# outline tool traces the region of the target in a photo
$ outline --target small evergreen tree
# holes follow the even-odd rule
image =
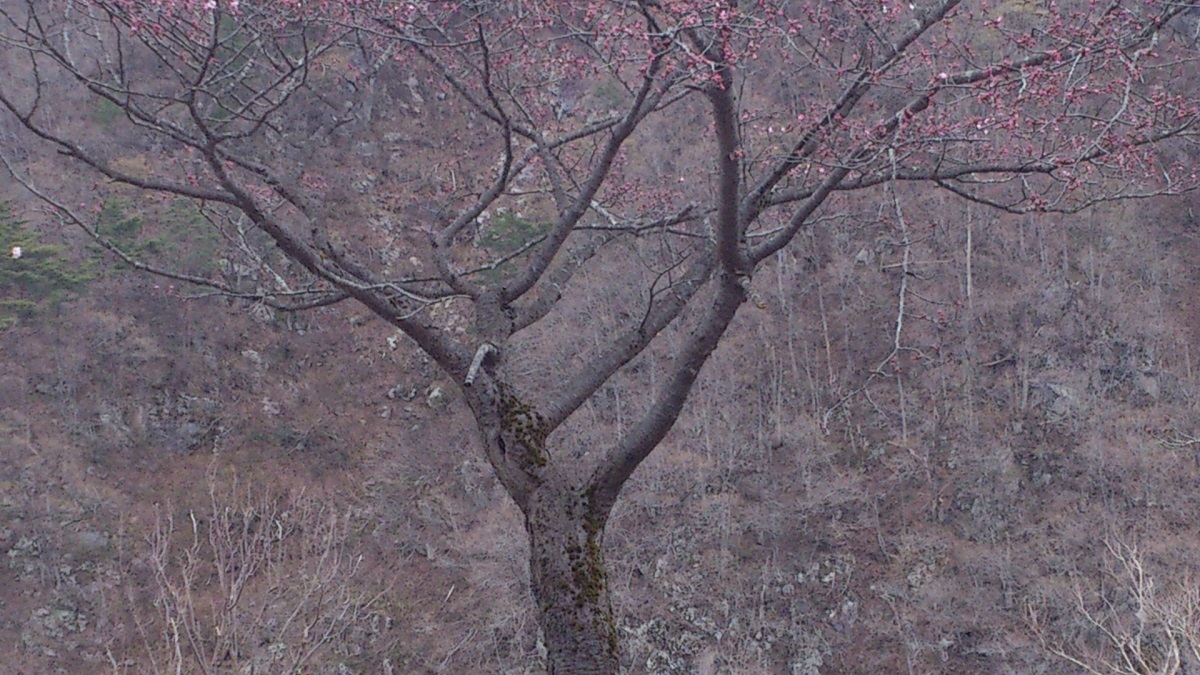
[[[85,268],[64,256],[61,246],[39,243],[37,233],[26,227],[26,222],[14,216],[10,202],[0,202],[0,242],[3,246],[3,255],[0,259],[0,330],[14,326],[19,320],[29,318],[38,312],[53,307],[82,286],[90,278]]]

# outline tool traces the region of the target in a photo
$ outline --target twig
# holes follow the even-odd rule
[[[464,386],[472,386],[477,377],[482,366],[485,360],[489,354],[497,353],[498,349],[491,342],[485,342],[478,347],[464,381]]]

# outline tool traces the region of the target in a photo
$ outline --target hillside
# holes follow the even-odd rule
[[[1178,646],[1189,668],[1200,667],[1200,602],[1194,574],[1200,555],[1200,416],[1197,196],[1193,193],[1105,203],[1076,214],[1005,214],[920,185],[895,184],[837,197],[830,214],[755,272],[751,292],[663,443],[633,474],[604,535],[624,668],[635,673],[1058,673],[1119,654],[1113,643],[1136,633],[1146,661],[1159,664]],[[88,280],[0,332],[0,652],[6,673],[169,672],[199,642],[210,672],[533,673],[545,668],[530,580],[523,515],[495,477],[458,385],[395,326],[348,302],[291,314],[124,268],[12,181],[0,193],[41,244],[54,245]],[[421,275],[429,237],[395,224],[438,222],[437,199],[483,191],[499,142],[460,133],[484,124],[423,66],[393,62],[382,68],[368,125],[313,151],[340,236],[369,250],[391,272]],[[195,275],[256,284],[234,240],[199,234],[212,213],[94,179],[4,116],[0,116],[3,152],[64,203],[85,205],[101,228],[149,260],[178,262]],[[535,405],[549,399],[566,368],[601,350],[638,311],[670,254],[651,240],[632,239],[604,251],[599,264],[573,279],[552,315],[513,336],[514,359]],[[583,463],[609,441],[626,436],[698,319],[690,314],[601,388],[555,433],[578,451],[554,462]],[[634,136],[622,184],[670,187],[680,200],[711,194],[719,180],[707,151],[670,135],[681,124],[704,125],[704,101],[687,98]],[[60,126],[103,141],[100,153],[141,176],[185,162],[178,148],[155,146],[106,108],[63,84]],[[535,234],[546,203],[517,190],[486,226],[463,235],[462,264],[482,265]],[[445,325],[470,330],[468,302],[451,299],[431,309]],[[611,93],[600,84],[571,94],[581,116],[604,108]],[[1194,163],[1196,149],[1178,142],[1162,151]],[[772,90],[745,106],[786,106]],[[262,264],[288,273],[281,255]],[[185,658],[181,672],[204,672]]]
[[[747,310],[667,445],[636,477],[608,536],[635,672],[690,672],[707,662],[718,672],[776,672],[790,663],[824,664],[819,673],[914,668],[916,672],[1019,672],[1062,667],[1033,640],[1025,614],[1029,602],[1042,606],[1056,634],[1075,636],[1082,627],[1070,594],[1077,585],[1092,591],[1107,563],[1106,539],[1137,546],[1162,587],[1187,579],[1196,559],[1197,463],[1194,355],[1197,333],[1192,225],[1180,201],[1089,215],[1085,223],[975,216],[973,298],[965,298],[963,232],[932,238],[914,259],[932,260],[911,291],[929,301],[930,320],[910,320],[901,376],[867,378],[893,344],[896,249],[869,229],[828,231],[760,278],[761,307]],[[154,594],[143,576],[156,518],[209,509],[205,476],[236,477],[242,490],[311,498],[356,520],[351,551],[373,561],[367,578],[390,589],[376,611],[394,622],[389,632],[359,636],[357,648],[406,672],[517,669],[536,661],[518,516],[454,422],[463,412],[427,402],[438,375],[376,323],[332,311],[310,316],[304,334],[260,321],[220,300],[182,301],[156,295],[152,281],[121,273],[95,283],[87,296],[5,332],[4,439],[5,645],[28,672],[75,671],[108,662],[105,649],[142,651],[132,627],[130,592]],[[614,433],[637,394],[614,388],[606,406],[589,411],[588,434]],[[877,251],[874,261],[856,262],[860,250]],[[963,222],[947,215],[931,229]]]

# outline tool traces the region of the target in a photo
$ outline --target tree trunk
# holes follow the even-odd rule
[[[607,513],[598,513],[577,490],[552,479],[535,489],[525,507],[526,526],[531,546],[531,587],[540,612],[540,623],[548,652],[549,673],[553,675],[613,675],[619,671],[619,651],[615,620],[612,610],[602,547]]]

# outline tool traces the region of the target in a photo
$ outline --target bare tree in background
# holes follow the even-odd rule
[[[1069,643],[1055,636],[1067,631],[1051,629],[1035,606],[1028,609],[1030,626],[1048,652],[1091,675],[1185,675],[1200,667],[1200,588],[1189,578],[1161,583],[1145,564],[1146,556],[1136,547],[1110,538],[1104,542],[1109,553],[1108,564],[1097,591],[1087,592],[1075,585],[1076,615],[1070,618],[1080,625],[1080,630],[1068,631],[1082,635]]]
[[[251,672],[304,673],[323,655],[345,648],[353,631],[368,623],[382,594],[365,592],[361,558],[346,546],[353,527],[350,514],[334,512],[306,494],[252,497],[236,486],[227,492],[218,489],[210,471],[208,508],[179,521],[169,512],[160,512],[144,563],[152,576],[153,616],[133,616],[150,666],[155,673],[201,672],[206,674]],[[119,662],[110,648],[108,656],[114,672],[127,672],[126,664]]]
[[[856,199],[881,199],[882,191],[909,182],[1011,212],[1076,211],[1098,201],[1182,192],[1195,186],[1195,170],[1155,148],[1189,139],[1198,116],[1190,42],[1159,35],[1196,2],[1063,3],[1006,12],[964,0],[718,3],[696,1],[447,3],[130,0],[4,1],[0,42],[11,76],[0,88],[6,116],[66,159],[119,187],[191,202],[227,247],[224,275],[191,274],[141,256],[98,228],[97,216],[41,186],[58,164],[5,151],[4,163],[57,217],[83,229],[125,262],[139,269],[271,309],[293,311],[354,301],[400,330],[458,383],[496,476],[526,517],[532,585],[553,673],[613,673],[619,668],[619,638],[606,577],[603,544],[606,521],[626,481],[669,432],[705,364],[748,297],[753,274],[798,235]],[[666,361],[622,435],[598,447],[579,447],[568,432],[573,416],[643,354],[653,352]],[[560,326],[582,281],[602,283],[622,323],[608,342],[567,355],[520,352],[522,335]],[[428,170],[397,176],[379,155],[387,144],[405,144]],[[104,134],[74,118],[62,101],[110,111]],[[646,268],[639,277],[607,273],[635,254]],[[906,227],[898,200],[890,224]],[[904,307],[894,329],[900,351]],[[105,135],[130,145],[123,155]]]

